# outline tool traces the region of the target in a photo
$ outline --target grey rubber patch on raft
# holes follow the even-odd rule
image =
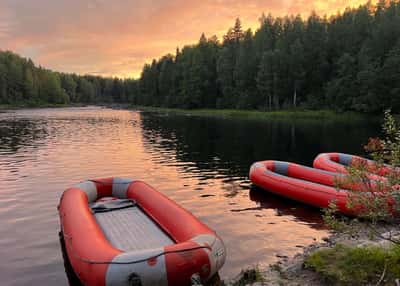
[[[286,175],[287,177],[288,173],[288,168],[289,164],[287,162],[275,161],[274,162],[275,172],[280,174],[282,175]]]
[[[309,167],[305,166],[300,166],[303,168],[308,170],[312,172],[324,174],[329,175],[336,177],[344,177],[347,175],[339,173],[335,172],[328,171],[314,168]]]
[[[165,262],[165,255],[160,255],[155,260],[155,264],[151,265],[146,261],[138,263],[126,264],[109,264],[106,275],[106,286],[115,286],[138,285],[129,283],[135,278],[140,280],[142,286],[151,286],[155,285],[164,286],[168,286],[166,267]],[[127,252],[116,256],[113,260],[113,262],[128,262],[146,259],[164,252],[164,248],[157,248],[155,249],[151,249],[132,252]]]
[[[339,163],[340,163],[347,166],[350,165],[353,156],[352,155],[344,154],[340,153],[339,156]]]
[[[74,186],[84,192],[85,192],[88,198],[88,202],[91,203],[97,200],[97,188],[94,182],[90,181],[85,181],[78,184]]]
[[[113,180],[112,191],[112,195],[115,197],[123,199],[127,198],[127,190],[129,186],[134,180],[126,178],[114,178]]]

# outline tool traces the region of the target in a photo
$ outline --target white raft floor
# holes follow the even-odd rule
[[[159,226],[152,220],[137,206],[106,212],[95,213],[95,217],[103,232],[112,245],[124,252],[133,251],[163,247],[164,246],[174,244],[175,242],[161,230]]]

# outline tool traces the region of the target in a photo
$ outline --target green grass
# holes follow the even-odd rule
[[[231,285],[233,286],[243,286],[251,284],[257,282],[264,282],[265,280],[261,272],[257,265],[257,267],[249,269],[242,271],[240,279],[236,281]]]
[[[29,108],[54,108],[71,107],[75,107],[86,106],[83,104],[61,104],[41,103],[26,103],[22,104],[0,104],[0,110],[11,110]]]
[[[130,106],[130,109],[139,110],[149,112],[170,113],[180,115],[184,115],[208,117],[236,118],[245,119],[253,119],[296,120],[308,120],[315,121],[319,120],[330,121],[350,121],[365,120],[366,118],[380,120],[380,116],[361,114],[363,113],[349,112],[338,113],[331,110],[316,110],[298,109],[274,111],[239,110],[233,109],[185,109],[169,108],[140,106]],[[0,105],[0,110],[18,109],[25,108],[40,108],[73,107],[86,106],[82,104],[52,104],[46,103],[42,104],[38,103],[32,104],[16,104]]]
[[[316,252],[306,259],[305,263],[305,267],[318,273],[324,277],[329,284],[336,285],[376,285],[381,280],[380,285],[395,285],[395,279],[400,278],[400,246],[398,245],[391,248],[369,247],[350,247],[342,245],[336,245],[335,248],[320,250]]]
[[[240,110],[230,109],[182,109],[168,108],[154,107],[132,106],[131,108],[143,111],[152,112],[156,112],[191,115],[194,116],[217,117],[252,119],[291,119],[298,120],[296,119],[322,120],[340,120],[344,121],[353,120],[361,120],[366,118],[366,115],[359,113],[351,112],[339,113],[329,110],[311,110],[299,109],[293,110],[271,111]]]

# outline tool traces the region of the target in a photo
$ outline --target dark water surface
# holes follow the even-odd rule
[[[379,123],[359,122],[254,120],[211,118],[149,113],[91,107],[79,108],[22,110],[0,113],[0,259],[0,285],[68,285],[58,238],[59,225],[56,207],[60,196],[65,188],[85,179],[112,176],[125,176],[144,180],[189,210],[220,234],[227,246],[228,256],[226,263],[220,274],[222,278],[232,278],[243,268],[257,264],[264,266],[277,260],[276,255],[292,255],[301,250],[300,246],[308,244],[328,234],[318,210],[271,195],[259,189],[252,188],[247,178],[249,166],[256,160],[277,159],[310,165],[314,157],[320,152],[337,151],[362,154],[362,145],[368,137],[378,135]]]

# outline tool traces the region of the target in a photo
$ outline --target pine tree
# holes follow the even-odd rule
[[[259,93],[265,97],[265,110],[272,110],[272,100],[274,96],[276,86],[277,74],[277,66],[275,60],[276,59],[275,52],[272,51],[268,51],[263,54],[256,80],[257,82],[257,86]]]
[[[381,80],[382,84],[380,85],[384,87],[382,91],[381,100],[387,105],[394,110],[400,110],[400,40],[397,45],[390,51],[383,65],[380,75]],[[382,108],[386,107],[383,104]]]
[[[62,75],[61,78],[61,85],[62,87],[69,97],[70,101],[75,102],[77,102],[76,94],[77,84],[71,75]]]
[[[224,35],[224,42],[229,42],[233,41],[234,42],[239,42],[242,38],[243,40],[244,34],[242,28],[240,19],[238,17],[235,21],[234,27],[229,29],[226,35]]]
[[[9,104],[10,102],[8,101],[7,92],[7,69],[5,65],[0,61],[0,104]],[[0,58],[1,60],[1,56],[0,54]]]
[[[218,84],[222,94],[222,97],[217,100],[217,108],[232,108],[235,103],[235,94],[234,75],[233,75],[236,63],[235,51],[235,47],[231,45],[225,45],[220,51],[218,56],[217,65],[217,76]]]
[[[303,45],[300,39],[296,39],[290,49],[289,64],[289,72],[290,84],[293,88],[293,107],[297,106],[298,97],[304,82],[305,73],[304,50]]]
[[[247,30],[242,41],[241,41],[234,71],[234,78],[236,89],[236,94],[238,95],[238,99],[236,101],[236,108],[257,108],[257,101],[255,97],[256,90],[256,78],[257,66],[255,50],[253,36],[251,30]]]
[[[338,69],[338,73],[336,78],[329,82],[327,89],[327,94],[329,102],[338,110],[344,110],[348,109],[352,106],[353,98],[358,95],[358,90],[356,82],[357,62],[355,58],[351,54],[345,53],[339,60],[337,63]]]

